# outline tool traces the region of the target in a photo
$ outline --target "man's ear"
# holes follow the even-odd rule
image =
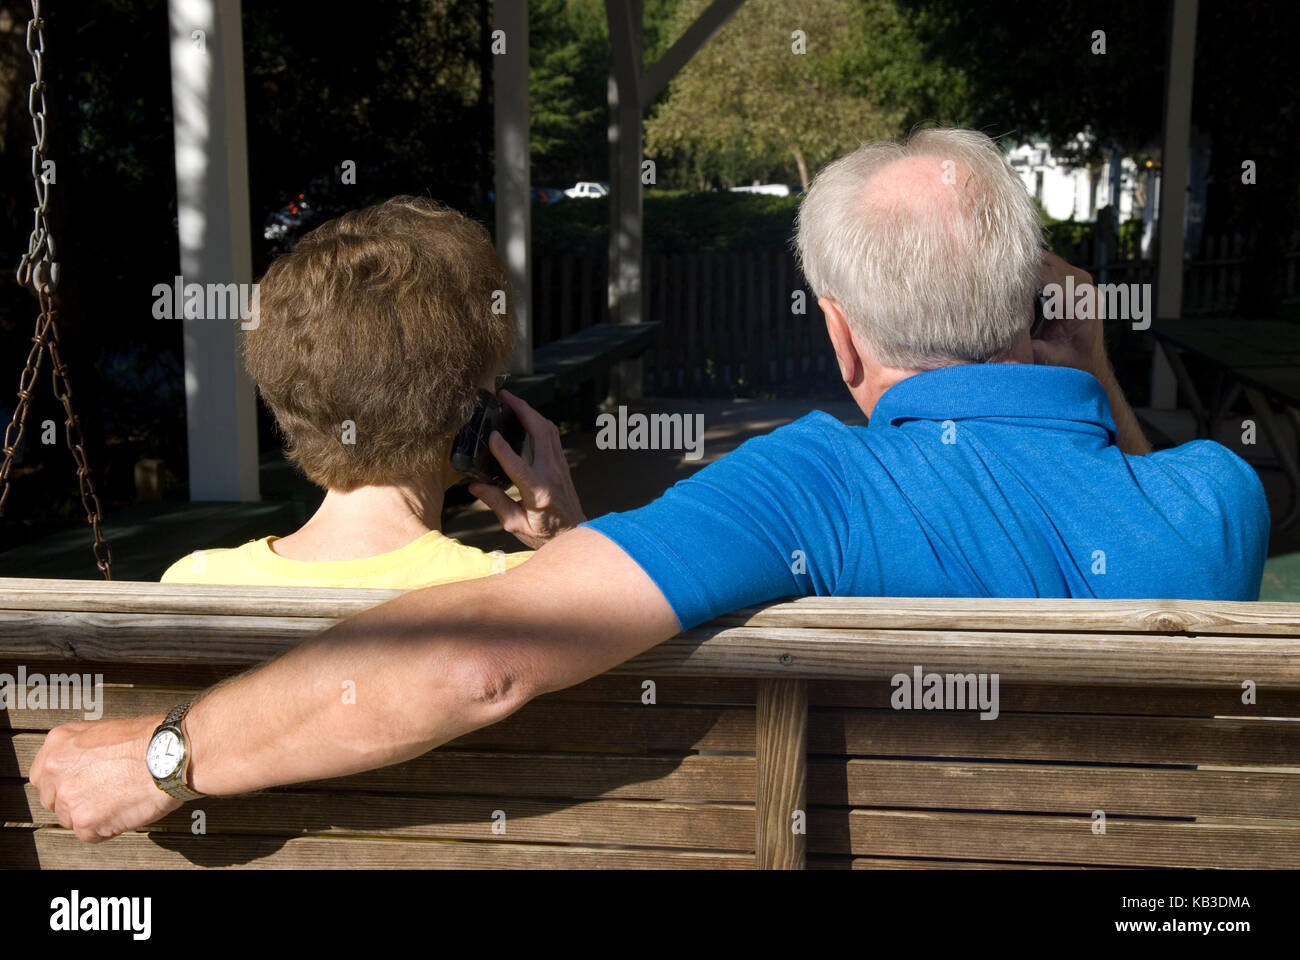
[[[819,298],[818,303],[824,314],[828,334],[836,354],[842,378],[848,387],[855,388],[861,384],[865,376],[864,366],[848,322],[840,305],[831,298]]]

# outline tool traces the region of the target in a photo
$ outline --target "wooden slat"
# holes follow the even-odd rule
[[[814,754],[975,758],[1110,763],[1300,767],[1300,723],[1282,720],[1003,714],[993,721],[980,720],[978,714],[952,711],[849,711],[815,709],[809,712],[809,750]]]
[[[809,766],[809,803],[825,806],[985,810],[1088,815],[1102,809],[1110,816],[1300,818],[1300,768],[1290,773],[1226,770],[1075,766],[926,761],[814,759]]]
[[[1300,689],[1255,688],[1256,703],[1242,704],[1242,689],[1235,685],[1212,687],[1138,687],[1122,686],[999,683],[1000,708],[1004,713],[1028,712],[1133,715],[1300,717]],[[810,705],[890,709],[894,688],[888,684],[830,680],[809,682]]]
[[[1300,717],[1300,689],[1258,687],[1256,704],[1241,704],[1241,690],[1235,686],[1183,688],[1001,683],[999,690],[1001,712],[1090,713],[1129,715]],[[653,675],[603,675],[538,699],[547,700],[642,703],[644,680],[653,680],[657,704],[754,704],[756,681],[749,678],[718,678]],[[246,668],[240,665],[114,663],[98,661],[56,661],[27,659],[22,662],[29,672],[47,675],[71,671],[103,676],[103,683],[173,689],[178,696],[210,686]],[[808,682],[811,705],[889,709],[893,687],[879,682],[820,680]],[[16,676],[19,660],[0,657],[0,672]],[[0,712],[0,729],[7,725],[6,715]]]
[[[1244,677],[1269,687],[1300,688],[1300,638],[1227,636],[1167,637],[1145,634],[1016,633],[987,631],[964,634],[917,630],[835,630],[736,627],[692,629],[611,670],[616,674],[803,679],[842,679],[885,680],[920,663],[928,672],[995,673],[1021,683],[1238,686]],[[145,662],[257,663],[279,653],[329,624],[314,618],[105,614],[68,612],[0,611],[0,655],[5,658],[68,659]]]
[[[5,658],[78,659],[124,662],[170,662],[241,665],[258,663],[277,655],[336,622],[320,618],[121,613],[12,611],[0,611],[0,652]]]
[[[604,844],[739,851],[752,851],[754,832],[753,805],[627,801],[551,802],[512,798],[410,797],[356,793],[330,793],[305,791],[271,791],[235,798],[210,797],[191,803],[148,827],[150,833],[191,833],[194,811],[203,810],[208,839],[226,835],[353,835],[478,840],[495,843],[525,842]],[[20,780],[0,781],[0,821],[58,827],[58,818],[41,806],[38,790]],[[502,816],[503,833],[494,833],[495,818]]]
[[[805,597],[757,608],[747,608],[719,618],[719,625],[828,629],[847,628],[968,632],[983,631],[1161,633],[1300,637],[1300,603],[1163,600],[1056,600],[977,598],[871,598]],[[395,590],[161,584],[148,582],[0,578],[0,610],[120,612],[339,618],[359,612],[404,592]]]
[[[653,680],[656,704],[754,704],[756,681],[748,678],[709,678],[606,674],[565,689],[544,695],[538,701],[626,702],[640,704],[644,695],[643,682]],[[57,661],[26,659],[21,662],[29,674],[41,673],[47,676],[70,671],[103,677],[103,683],[117,686],[128,685],[174,689],[180,694],[205,688],[244,670],[247,666],[185,663],[166,664],[90,661]],[[0,656],[0,672],[16,676],[20,661]],[[4,714],[0,711],[0,728],[6,724]]]
[[[760,869],[803,870],[806,862],[807,766],[807,732],[808,712],[806,687],[802,681],[768,680],[759,683],[756,713],[756,773],[757,777],[756,848],[756,866]]]
[[[870,856],[929,857],[983,860],[1011,860],[1161,867],[1244,868],[1300,868],[1300,826],[1269,826],[1107,818],[1105,835],[1093,834],[1091,818],[933,812],[855,810],[827,811],[813,808],[808,842],[810,852],[849,852]]]
[[[683,675],[782,677],[793,679],[839,679],[886,680],[921,664],[927,673],[992,673],[1020,683],[1239,686],[1242,679],[1288,688],[1300,688],[1300,637],[1201,636],[1172,638],[1154,634],[1023,633],[988,631],[965,633],[916,630],[708,627],[689,631],[650,650],[614,671],[656,670]]]
[[[279,617],[303,616],[336,619],[367,609],[406,592],[399,590],[321,588],[239,585],[167,584],[153,582],[6,578],[0,580],[0,609],[118,613],[161,613],[204,615],[240,615]]]
[[[716,755],[655,756],[622,756],[606,754],[522,753],[453,750],[442,748],[401,764],[341,778],[322,781],[313,790],[415,794],[448,794],[510,797],[744,802],[751,803],[755,800],[755,762],[752,757]],[[0,734],[0,777],[27,777],[34,757],[45,737],[39,733]]]
[[[203,689],[249,669],[249,665],[234,664],[109,662],[93,660],[51,660],[28,658],[18,660],[10,656],[0,656],[0,671],[16,678],[19,665],[25,666],[28,676],[39,673],[48,677],[56,674],[72,672],[102,678],[102,683],[114,687],[145,686],[171,689],[180,694]],[[5,725],[4,715],[0,712],[0,727]]]
[[[712,750],[754,750],[754,726],[753,709],[742,706],[677,706],[666,704],[590,703],[557,699],[538,700],[497,724],[474,731],[448,744],[454,747],[504,746],[513,749],[546,749],[617,750],[626,752]],[[102,720],[167,713],[193,692],[168,688],[108,686],[101,687]],[[83,710],[50,709],[0,712],[0,729],[46,730],[63,723],[84,721]]]
[[[1047,870],[1060,869],[1085,870],[1118,869],[1113,867],[1084,866],[1073,864],[1045,864],[985,861],[926,860],[905,858],[873,858],[869,857],[835,858],[810,858],[810,867],[817,869],[890,870]]]
[[[151,835],[133,832],[94,847],[80,842],[71,831],[60,828],[0,829],[0,863],[17,867],[51,869],[181,869],[186,868],[373,869],[752,869],[753,855],[685,851],[399,839],[311,837],[290,838],[224,836],[217,845],[209,837],[175,834]]]
[[[537,348],[534,352],[533,365],[534,373],[554,375],[559,386],[572,386],[604,373],[614,362],[638,356],[647,349],[659,325],[653,322],[625,325],[605,322],[593,325],[561,339]]]
[[[972,631],[1139,632],[1300,636],[1300,603],[1147,599],[1137,600],[954,598],[874,598],[806,597],[758,608],[747,608],[719,618],[718,623],[776,627],[847,628]]]
[[[812,709],[809,715],[808,744],[812,754],[872,757],[921,757],[1157,765],[1208,765],[1270,769],[1300,768],[1300,724],[1290,721],[1063,715],[1002,714],[996,721],[981,721],[975,714]],[[520,719],[501,733],[489,727],[452,744],[460,749],[500,743],[508,751],[574,749],[597,751],[700,750],[747,751],[754,749],[753,713],[745,709],[641,708],[596,708],[557,703],[537,706],[538,728],[532,729]],[[45,712],[33,711],[5,715],[15,725],[73,719],[73,714],[47,717]],[[4,734],[20,745],[41,740],[43,733]],[[149,702],[156,714],[169,698],[159,697]],[[638,725],[641,709],[661,710]],[[120,706],[128,716],[137,702],[124,699]],[[534,767],[536,777],[549,778],[543,767]]]

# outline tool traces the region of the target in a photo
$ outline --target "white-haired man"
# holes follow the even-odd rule
[[[994,143],[976,132],[930,129],[900,144],[870,143],[820,172],[800,210],[798,244],[805,272],[818,297],[846,386],[870,424],[856,429],[818,412],[748,443],[639,510],[602,517],[557,538],[527,562],[501,576],[415,591],[336,626],[271,663],[200,698],[166,736],[168,752],[179,751],[180,782],[155,783],[144,758],[161,716],[57,727],[31,767],[42,801],[84,840],[98,840],[155,820],[192,794],[229,794],[353,773],[402,761],[506,716],[535,696],[584,681],[700,622],[742,606],[797,595],[1257,598],[1268,535],[1267,507],[1259,480],[1243,460],[1208,440],[1152,454],[1111,372],[1096,319],[1058,320],[1031,342],[1034,288],[1073,269],[1042,254],[1036,209]],[[340,705],[339,678],[388,694]]]

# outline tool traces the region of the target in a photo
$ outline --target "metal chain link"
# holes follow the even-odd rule
[[[52,296],[60,281],[53,236],[48,225],[49,182],[44,179],[46,124],[46,86],[43,76],[45,41],[39,0],[32,0],[33,15],[27,26],[27,50],[32,59],[35,81],[30,85],[28,102],[35,138],[32,154],[32,176],[36,199],[32,234],[15,276],[21,287],[31,285],[37,294],[39,308],[32,345],[19,384],[18,401],[4,435],[3,461],[0,465],[0,517],[10,491],[10,474],[22,441],[32,391],[45,353],[50,354],[53,391],[65,410],[65,441],[75,461],[81,500],[94,536],[93,548],[96,564],[107,580],[111,580],[111,548],[101,533],[102,511],[88,463],[79,419],[74,412],[67,368],[60,357],[57,313]]]

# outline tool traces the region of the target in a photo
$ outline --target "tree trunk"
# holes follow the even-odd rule
[[[809,186],[809,180],[808,171],[805,159],[799,147],[796,146],[792,148],[792,152],[797,165],[802,190],[806,193]]]

